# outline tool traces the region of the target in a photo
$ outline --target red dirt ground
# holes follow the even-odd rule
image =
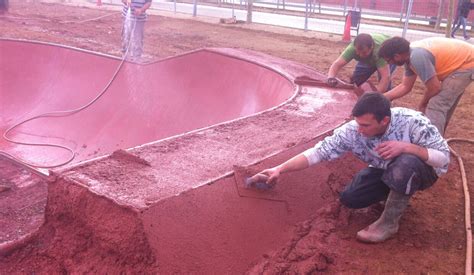
[[[433,188],[414,196],[406,213],[402,218],[400,232],[396,237],[382,244],[370,245],[358,243],[354,237],[355,233],[378,217],[380,210],[375,206],[365,210],[351,211],[341,208],[337,201],[316,213],[312,218],[295,226],[294,236],[287,245],[276,251],[269,251],[247,272],[268,274],[283,273],[290,274],[327,272],[332,273],[381,273],[394,272],[419,274],[438,273],[462,273],[464,269],[465,247],[464,212],[462,186],[457,164],[454,158],[448,174],[442,177]],[[225,25],[217,23],[218,19],[193,19],[186,16],[161,13],[150,17],[146,24],[145,53],[147,58],[159,59],[203,47],[225,47],[250,49],[309,65],[324,73],[345,46],[338,38],[300,31],[257,25]],[[0,18],[0,37],[27,39],[63,44],[114,55],[119,53],[121,23],[120,15],[115,11],[50,4],[18,2],[11,3],[10,13]],[[69,251],[49,251],[40,249],[41,253],[32,255],[25,249],[8,257],[0,258],[0,273],[23,272],[27,273],[84,272],[95,272],[78,268],[82,262],[67,261],[59,263],[53,259],[72,255],[91,244],[78,237],[76,242],[69,243]],[[36,209],[21,209],[22,199],[9,200],[8,205],[2,203],[0,211],[0,221],[15,219],[17,228],[28,230],[37,226],[41,218],[39,214],[46,200],[44,183],[38,183],[25,199],[37,199]],[[446,137],[472,138],[474,134],[473,115],[474,94],[466,94],[462,99],[447,130]],[[103,262],[97,261],[97,265],[117,266],[110,274],[129,269],[146,273],[154,269],[154,260],[146,257],[145,252],[137,252],[136,258],[105,257],[107,250],[98,252]],[[466,144],[455,144],[455,148],[464,158],[468,179],[472,177],[474,166],[474,146]],[[0,183],[13,188],[0,193],[3,198],[18,188],[11,173],[15,168],[3,163],[0,167]],[[417,83],[414,92],[394,103],[398,106],[415,107],[423,92],[422,84]],[[13,228],[6,228],[2,226],[0,237],[3,242],[24,235]],[[330,179],[339,190],[347,180],[336,175]],[[52,232],[66,230],[54,227],[54,221],[40,233],[46,236]],[[95,21],[78,22],[107,14],[112,15]],[[341,75],[347,78],[352,69],[349,65]],[[46,243],[35,243],[36,248],[45,247]],[[290,131],[292,126],[282,122],[281,127],[287,127]],[[395,82],[399,82],[401,73],[399,69]],[[85,254],[82,260],[87,262],[89,254]],[[351,166],[351,159],[343,162]],[[77,234],[84,235],[90,234],[85,231]],[[54,243],[62,240],[55,238]]]

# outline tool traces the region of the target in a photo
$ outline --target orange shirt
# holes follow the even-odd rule
[[[428,50],[435,57],[435,66],[436,74],[440,81],[444,80],[449,75],[456,70],[463,69],[474,68],[474,46],[464,41],[453,39],[437,37],[433,37],[417,41],[410,43],[410,47],[413,48],[419,47]]]

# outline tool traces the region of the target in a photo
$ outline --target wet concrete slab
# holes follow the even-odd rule
[[[97,121],[86,131],[68,131],[66,140],[80,139],[73,144],[88,144],[79,156],[87,156],[99,143],[105,155],[93,154],[67,166],[52,170],[58,179],[49,185],[48,201],[46,212],[49,221],[42,227],[68,228],[67,221],[75,221],[75,228],[86,228],[88,238],[98,241],[88,251],[63,257],[79,257],[80,253],[91,255],[94,248],[100,250],[100,255],[107,255],[108,251],[123,261],[131,257],[127,251],[134,251],[147,259],[143,266],[123,266],[129,270],[152,270],[164,273],[242,273],[267,251],[277,248],[288,240],[293,225],[307,218],[335,196],[330,184],[333,174],[350,174],[357,166],[339,169],[347,164],[333,163],[285,176],[275,189],[279,200],[264,200],[239,194],[233,174],[233,165],[250,166],[258,170],[275,165],[312,146],[348,119],[356,97],[351,90],[325,87],[323,75],[303,65],[247,50],[231,49],[206,49],[156,63],[171,64],[169,72],[162,68],[159,74],[150,73],[150,79],[169,77],[169,82],[188,87],[202,87],[184,95],[175,89],[161,100],[182,97],[176,105],[161,102],[163,108],[179,107],[178,116],[192,108],[205,117],[220,117],[217,121],[209,120],[197,127],[163,139],[145,135],[135,138],[135,132],[152,133],[160,126],[174,128],[181,121],[193,120],[194,116],[172,119],[164,124],[147,121],[154,118],[154,107],[142,107],[154,100],[148,100],[138,107],[130,107],[135,103],[132,98],[107,100],[87,111],[88,117]],[[200,64],[201,70],[192,72],[200,76],[187,83],[180,77],[188,70],[187,59]],[[53,126],[55,137],[74,128],[81,118]],[[131,127],[118,127],[119,124],[130,125],[127,115],[109,116],[103,114],[126,111],[137,112]],[[295,84],[294,80],[302,75],[316,80],[321,85],[303,86]],[[153,94],[147,87],[129,92],[127,86],[123,89],[131,96],[140,93]],[[51,252],[61,248],[59,243],[49,241]],[[214,71],[204,68],[203,61],[217,66]],[[203,108],[181,106],[185,102],[191,102]],[[106,139],[118,136],[124,140],[117,145],[116,140]],[[147,68],[154,64],[134,65],[138,68]],[[107,270],[105,266],[92,269],[99,272]],[[35,154],[25,150],[22,156],[27,157]],[[141,94],[138,100],[149,99]],[[226,114],[232,108],[233,116]],[[210,99],[199,98],[203,94]],[[118,94],[107,94],[112,98]],[[230,106],[237,101],[242,103]]]

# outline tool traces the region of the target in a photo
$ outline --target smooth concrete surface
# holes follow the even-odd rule
[[[147,144],[126,151],[133,157],[122,155],[112,155],[63,170],[59,181],[51,185],[51,206],[57,206],[46,213],[57,211],[59,206],[69,201],[67,213],[75,220],[83,220],[81,227],[92,229],[93,235],[105,241],[102,247],[114,248],[113,243],[120,243],[117,253],[121,251],[139,251],[134,240],[135,236],[143,236],[145,249],[151,249],[158,265],[156,272],[166,274],[178,273],[195,274],[240,274],[247,270],[266,253],[277,249],[289,241],[295,224],[309,218],[328,203],[336,200],[331,182],[334,177],[349,182],[350,176],[362,165],[354,159],[344,159],[345,163],[333,162],[297,173],[287,174],[266,199],[262,199],[258,193],[242,195],[238,186],[242,184],[233,176],[233,165],[249,165],[256,171],[279,164],[314,144],[348,119],[357,96],[350,90],[323,86],[324,75],[306,66],[259,53],[232,49],[219,49],[229,55],[239,56],[277,72],[293,82],[297,77],[306,76],[321,81],[319,86],[296,86],[297,94],[279,106],[255,115],[223,123],[194,132]],[[131,226],[122,224],[120,216],[114,218],[106,217],[99,207],[93,207],[95,201],[103,201],[102,197],[109,201],[106,208],[128,210],[133,226],[137,231],[131,232],[126,229]],[[92,216],[91,220],[104,220],[99,226],[83,217]],[[82,209],[83,201],[87,201],[87,214]]]
[[[55,255],[78,243],[88,243],[75,255],[64,254],[57,261],[65,263],[85,258],[89,260],[70,266],[73,273],[88,270],[104,273],[121,264],[130,272],[217,274],[244,273],[265,254],[280,247],[289,241],[295,224],[309,218],[324,205],[336,199],[331,185],[335,177],[346,182],[361,164],[350,158],[283,176],[280,183],[263,200],[259,193],[242,195],[239,191],[240,184],[233,174],[233,165],[248,166],[255,171],[276,165],[312,146],[350,118],[350,111],[357,98],[352,90],[325,87],[324,75],[307,66],[252,51],[233,49],[207,49],[144,65],[126,63],[103,98],[84,111],[70,117],[60,118],[46,118],[30,122],[14,130],[15,138],[28,139],[32,138],[69,144],[80,151],[76,161],[85,161],[54,170],[56,181],[49,183],[45,223],[35,235],[36,240],[48,243],[47,252]],[[2,109],[2,128],[39,113],[78,107],[87,103],[106,83],[120,60],[105,56],[57,46],[1,40],[1,74],[7,76],[0,81]],[[61,155],[1,142],[2,149],[29,159],[48,161]],[[311,86],[296,85],[295,80],[303,76],[312,79]],[[45,253],[43,248],[30,247],[32,253]],[[55,242],[49,242],[51,232],[56,232]],[[102,153],[105,157],[89,159]]]
[[[31,117],[50,112],[72,110],[85,105],[98,95],[111,80],[111,85],[102,97],[90,107],[74,115],[42,118],[28,122],[12,131],[8,137],[20,141],[58,144],[70,147],[77,155],[71,164],[111,153],[115,150],[128,148],[259,112],[282,103],[295,93],[296,87],[287,79],[275,71],[248,61],[209,50],[201,50],[150,64],[143,65],[125,62],[115,79],[111,79],[114,72],[119,66],[121,60],[69,48],[36,43],[0,40],[0,98],[2,113],[0,129],[5,130],[13,125]],[[68,151],[56,148],[26,146],[0,141],[0,149],[34,164],[51,165],[66,160]]]

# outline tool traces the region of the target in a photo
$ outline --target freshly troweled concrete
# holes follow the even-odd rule
[[[119,267],[130,271],[168,273],[243,273],[264,254],[287,242],[294,224],[307,218],[335,196],[330,184],[335,171],[344,179],[345,173],[350,174],[359,164],[353,161],[342,170],[333,162],[300,172],[284,175],[271,194],[271,200],[240,194],[232,172],[233,165],[252,165],[255,171],[277,164],[311,146],[349,118],[356,96],[349,90],[329,88],[323,85],[312,87],[295,85],[294,80],[301,75],[323,81],[324,76],[308,67],[259,53],[235,49],[206,49],[144,65],[127,63],[109,92],[94,105],[82,113],[52,122],[40,121],[22,126],[16,134],[20,138],[49,135],[51,140],[73,144],[80,152],[77,161],[86,161],[53,170],[59,177],[49,185],[46,219],[38,238],[57,227],[72,228],[57,233],[59,241],[50,243],[50,251],[66,249],[69,238],[80,239],[83,235],[93,240],[86,249],[75,254],[65,254],[63,261],[81,263],[65,265],[69,271],[109,272],[113,263],[123,263]],[[87,102],[107,79],[119,62],[115,59],[90,53],[45,45],[27,44],[18,47],[40,47],[51,61],[43,60],[33,73],[59,70],[57,77],[38,83],[21,84],[18,80],[14,86],[20,95],[8,100],[17,108],[9,107],[1,127],[10,125],[19,119],[55,108],[73,108]],[[39,157],[33,149],[19,149],[13,145],[2,144],[2,148],[21,153],[22,158]],[[31,96],[31,102],[20,104],[35,87],[40,87],[44,94]],[[118,149],[126,149],[104,157],[88,160],[104,153],[109,154]],[[88,262],[80,262],[77,258],[98,256]],[[9,41],[1,41],[1,50],[8,49]],[[49,64],[61,64],[61,69],[46,68]],[[2,79],[2,89],[10,84]],[[115,261],[101,260],[105,258],[119,259]]]

